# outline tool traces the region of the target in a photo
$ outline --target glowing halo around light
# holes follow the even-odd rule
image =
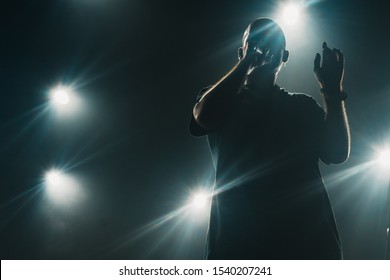
[[[301,8],[300,6],[296,4],[290,3],[283,9],[282,17],[284,22],[288,25],[293,25],[297,23],[301,14]]]
[[[195,210],[201,210],[208,206],[209,200],[210,200],[210,196],[204,191],[200,191],[195,193],[194,193],[191,198],[191,208]]]
[[[308,2],[298,1],[299,0],[292,1],[286,2],[280,2],[275,9],[275,12],[272,18],[276,21],[283,31],[286,37],[287,45],[291,46],[295,44],[301,44],[302,41],[306,41],[309,31],[311,27],[308,23],[310,21],[310,17],[307,12]]]
[[[211,199],[212,195],[207,191],[204,189],[198,189],[190,193],[190,195],[187,200],[186,205],[186,212],[196,220],[201,220],[204,218],[208,218],[210,213]]]
[[[71,88],[61,85],[59,85],[52,89],[51,89],[50,93],[51,101],[56,105],[60,105],[58,106],[64,105],[68,105],[70,100],[70,96],[72,91]]]
[[[52,203],[58,206],[69,206],[74,205],[74,203],[84,199],[84,193],[78,181],[74,177],[70,175],[65,173],[58,169],[53,169],[45,173],[44,179],[45,185],[45,189],[47,196]]]
[[[60,183],[61,179],[61,175],[59,171],[57,170],[51,170],[46,173],[45,178],[46,182],[50,185],[56,186]]]
[[[78,91],[77,93],[74,85],[69,85],[59,84],[48,90],[48,94],[49,104],[53,111],[57,114],[64,116],[66,115],[75,116],[75,113],[80,113],[81,105],[86,106],[84,104]],[[85,108],[82,109],[85,111]]]
[[[390,150],[389,148],[385,148],[385,149],[379,152],[378,155],[377,159],[380,166],[385,169],[390,170]]]

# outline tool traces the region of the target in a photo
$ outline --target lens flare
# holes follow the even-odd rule
[[[380,165],[382,167],[390,170],[390,149],[387,148],[380,152],[379,151],[378,158],[378,162]]]
[[[44,177],[45,183],[45,190],[48,197],[53,204],[59,206],[75,206],[75,203],[78,203],[85,199],[85,194],[81,186],[76,178],[57,169],[52,169],[46,173]]]
[[[61,180],[61,176],[59,171],[57,170],[52,170],[48,172],[47,172],[45,176],[45,178],[46,182],[50,185],[56,186],[59,185],[59,184]]]
[[[283,18],[284,22],[288,25],[292,25],[296,24],[300,16],[301,10],[301,9],[298,5],[294,4],[290,4],[284,8],[283,13]]]
[[[194,193],[191,198],[191,208],[195,210],[201,210],[205,209],[206,206],[207,208],[210,198],[210,196],[204,191],[201,191]]]
[[[59,85],[51,90],[50,93],[51,98],[52,102],[56,105],[62,106],[63,105],[68,105],[70,101],[70,99],[71,89],[68,87],[64,87],[66,86]]]

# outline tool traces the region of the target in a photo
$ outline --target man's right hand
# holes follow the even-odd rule
[[[247,65],[249,71],[259,67],[260,67],[267,63],[266,58],[267,52],[264,53],[259,50],[257,45],[255,42],[251,41],[247,41],[247,42],[244,47],[240,47],[239,52],[239,54],[240,64],[244,64]]]

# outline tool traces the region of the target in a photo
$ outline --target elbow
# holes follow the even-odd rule
[[[331,156],[333,157],[326,158],[325,161],[330,164],[341,164],[347,161],[349,157],[350,156]]]
[[[343,151],[339,151],[327,152],[320,156],[320,157],[325,163],[332,164],[341,164],[345,162],[349,159],[350,152],[348,148],[347,150]]]
[[[327,141],[324,141],[321,148],[320,158],[325,162],[331,164],[341,164],[345,162],[349,159],[350,153],[350,141],[349,132],[347,135],[342,137],[343,138],[335,138],[327,139]]]
[[[209,112],[206,111],[202,103],[198,102],[194,107],[193,111],[193,115],[194,119],[199,126],[203,129],[207,131],[211,131],[215,130],[218,125],[218,121],[213,118],[213,114]]]

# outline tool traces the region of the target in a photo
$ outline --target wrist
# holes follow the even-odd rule
[[[340,88],[336,89],[328,88],[324,87],[320,89],[320,91],[326,101],[343,101],[347,99],[347,93]]]

